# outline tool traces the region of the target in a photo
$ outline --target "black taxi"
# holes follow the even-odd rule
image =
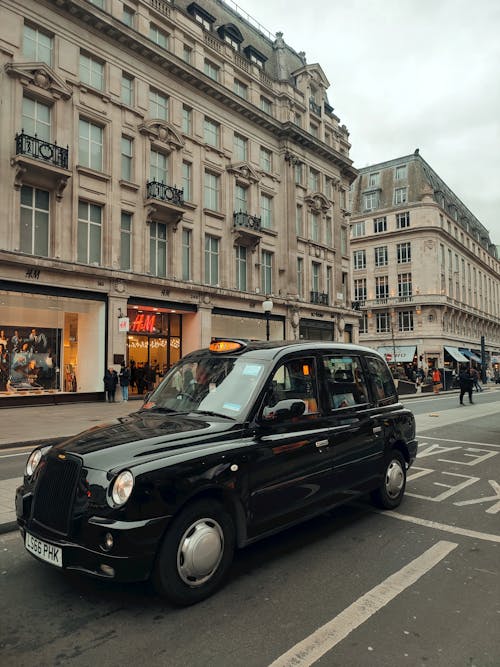
[[[51,446],[37,447],[29,456],[22,485],[16,491],[16,515],[26,549],[35,557],[54,566],[116,581],[135,581],[151,577],[158,591],[175,604],[189,605],[209,596],[224,582],[235,550],[367,492],[381,508],[397,508],[404,495],[407,470],[417,455],[414,415],[399,402],[393,379],[384,359],[375,350],[354,345],[316,342],[264,342],[214,339],[209,348],[190,353],[172,368],[138,411],[111,424],[97,426]]]

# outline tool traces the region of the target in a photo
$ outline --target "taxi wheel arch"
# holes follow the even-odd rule
[[[197,603],[214,593],[224,582],[232,562],[235,546],[235,526],[231,515],[221,502],[210,498],[202,498],[186,505],[174,519],[165,534],[154,565],[152,580],[157,592],[176,605],[185,606]]]
[[[383,509],[393,509],[399,506],[403,498],[406,485],[406,476],[407,464],[403,453],[398,449],[391,449],[386,456],[384,466],[384,474],[380,486],[371,492],[371,497],[374,504]]]

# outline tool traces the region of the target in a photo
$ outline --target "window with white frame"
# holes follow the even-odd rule
[[[192,201],[192,164],[187,161],[183,161],[182,166],[182,177],[183,197],[185,201]]]
[[[407,165],[401,165],[396,167],[395,172],[395,180],[403,180],[407,178]]]
[[[217,285],[219,282],[219,250],[220,242],[219,238],[209,235],[205,235],[205,283],[209,285]]]
[[[216,64],[206,58],[204,61],[204,73],[210,78],[215,81],[219,81],[219,76],[220,68]]]
[[[151,149],[150,152],[150,170],[149,177],[150,181],[155,181],[159,183],[168,184],[169,180],[168,176],[169,172],[168,156],[158,151]]]
[[[327,217],[325,223],[325,235],[326,245],[329,247],[333,247],[333,232],[332,219],[329,217]],[[345,255],[347,251],[347,245],[346,236],[347,232],[346,228],[342,226],[341,229],[341,254]]]
[[[379,192],[372,192],[370,193],[365,193],[363,196],[363,202],[364,210],[367,211],[376,209],[379,205]]]
[[[101,9],[104,9],[104,6],[105,0],[89,0],[90,2]]]
[[[328,303],[332,303],[333,291],[333,271],[332,267],[328,266],[326,268],[326,291],[328,298]]]
[[[77,261],[86,264],[101,265],[101,258],[102,216],[103,211],[101,206],[80,200],[78,204],[77,245]]]
[[[317,294],[320,292],[321,280],[320,281],[321,271],[321,264],[316,262],[312,262],[311,279],[311,290]]]
[[[389,312],[386,311],[376,312],[376,329],[377,333],[387,333],[391,331],[391,317]]]
[[[80,58],[79,73],[81,82],[99,90],[104,90],[104,64],[94,57],[80,52]]]
[[[374,247],[375,263],[375,267],[388,266],[388,247],[386,246]]]
[[[366,312],[363,312],[362,316],[359,322],[359,332],[360,334],[364,334],[368,333],[368,316]]]
[[[354,279],[354,300],[363,303],[366,301],[367,295],[367,281],[365,277],[360,279]]]
[[[380,217],[374,218],[374,233],[379,233],[386,232],[387,230],[387,220],[386,216],[382,216],[384,217]]]
[[[43,62],[50,66],[52,65],[53,41],[53,37],[36,27],[25,24],[23,30],[23,55],[31,62]]]
[[[303,258],[297,258],[297,292],[299,298],[304,298],[304,262]]]
[[[103,128],[84,119],[80,118],[79,123],[79,165],[97,170],[102,172],[103,166]]]
[[[410,331],[414,331],[413,311],[399,311],[398,314],[398,323],[400,332]]]
[[[225,34],[224,32],[224,41],[237,51],[239,51],[240,47],[240,43],[230,35],[226,32]]]
[[[250,53],[249,56],[250,61],[258,67],[262,69],[263,67],[264,69],[264,60],[260,57],[253,53]]]
[[[302,165],[300,162],[299,164],[295,164],[294,169],[295,184],[302,184],[303,180],[303,172]]]
[[[313,241],[317,242],[321,242],[320,223],[320,215],[314,212],[310,212],[310,237]]]
[[[127,212],[121,212],[120,233],[120,269],[127,271],[131,270],[132,227],[132,214]]]
[[[215,211],[219,211],[220,205],[220,176],[206,170],[204,177],[204,208],[206,208]]]
[[[273,266],[273,254],[269,251],[261,250],[261,287],[262,293],[268,295],[272,294],[273,290],[272,278]]]
[[[394,204],[397,205],[408,202],[407,201],[407,189],[406,187],[403,187],[399,188],[395,188],[394,193]]]
[[[404,243],[399,243],[396,248],[397,252],[397,262],[398,264],[411,262],[411,242],[406,242]]]
[[[234,83],[233,88],[235,94],[244,99],[248,99],[248,86],[242,82],[237,79],[234,79]]]
[[[204,122],[204,139],[205,143],[211,146],[215,147],[219,147],[220,135],[220,127],[218,123],[210,119],[205,117]]]
[[[123,5],[122,18],[123,23],[129,27],[133,27],[135,18],[135,11],[126,5]]]
[[[299,236],[303,236],[303,209],[302,205],[298,204],[296,206],[296,235]]]
[[[187,135],[192,135],[192,110],[189,106],[183,105],[182,110],[182,132]]]
[[[236,288],[241,291],[247,291],[247,249],[245,246],[237,245],[235,249],[236,269]]]
[[[240,184],[236,184],[235,189],[235,211],[239,213],[239,212],[248,213],[248,189]]]
[[[122,103],[128,106],[133,106],[134,102],[134,78],[126,73],[122,73],[121,88],[121,99]]]
[[[167,121],[169,116],[168,109],[168,104],[169,98],[165,95],[156,90],[151,88],[149,92],[149,114],[151,118],[163,120]]]
[[[320,187],[320,176],[319,172],[312,168],[310,168],[309,171],[309,187],[310,191],[315,192],[319,191]]]
[[[343,256],[347,256],[348,252],[348,232],[347,227],[341,226],[340,230],[341,236],[341,253]]]
[[[360,237],[365,235],[365,221],[362,221],[358,222],[352,223],[351,230],[351,234],[352,238]]]
[[[380,182],[380,173],[378,172],[373,172],[369,174],[368,179],[368,187],[375,187],[379,186]]]
[[[20,250],[25,253],[38,256],[49,257],[50,212],[50,192],[29,186],[22,186],[20,196]]]
[[[182,58],[185,63],[190,64],[192,63],[192,55],[193,51],[191,47],[185,44],[184,43],[183,48]]]
[[[248,157],[248,140],[244,137],[239,134],[234,133],[233,144],[233,156],[235,160],[240,161],[247,161]]]
[[[149,33],[149,39],[162,48],[167,49],[168,47],[168,35],[157,26],[151,22]]]
[[[272,212],[273,202],[273,198],[269,195],[261,193],[260,198],[260,204],[261,224],[262,228],[268,229],[272,229],[273,225],[273,217]]]
[[[318,138],[319,134],[319,129],[317,125],[313,123],[310,123],[310,133],[313,137]]]
[[[182,280],[192,280],[192,230],[183,227],[182,234]]]
[[[121,136],[121,179],[129,182],[133,182],[133,140],[125,136]]]
[[[401,229],[408,228],[410,225],[410,213],[411,212],[407,211],[406,212],[398,213],[396,215],[396,225],[397,229]]]
[[[402,273],[398,275],[398,294],[399,298],[408,298],[412,296],[412,273]]]
[[[265,97],[261,96],[260,99],[260,109],[266,113],[270,115],[272,114],[272,102],[268,99]]]
[[[357,250],[353,252],[353,267],[355,270],[364,269],[366,268],[366,250]]]
[[[389,295],[389,289],[388,276],[376,276],[375,281],[375,293],[376,299],[387,299]]]
[[[272,151],[269,150],[263,147],[260,147],[260,165],[261,169],[267,173],[272,173]]]
[[[210,31],[212,27],[212,26],[211,22],[200,13],[195,10],[193,13],[194,18],[198,24],[199,23],[206,30]]]
[[[149,224],[150,234],[150,273],[155,276],[162,277],[166,277],[167,273],[167,228],[166,223],[152,222]]]
[[[38,101],[24,96],[22,103],[22,128],[27,135],[36,136],[44,141],[50,142],[51,136],[51,107]]]

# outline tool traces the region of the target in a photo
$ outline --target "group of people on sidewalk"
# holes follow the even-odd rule
[[[106,394],[106,400],[109,402],[116,402],[116,391],[118,384],[121,386],[122,401],[128,401],[128,396],[130,381],[130,369],[124,363],[121,367],[119,375],[113,367],[108,368],[105,373],[103,380]]]
[[[460,397],[459,396],[460,405],[464,405],[464,396],[467,392],[469,400],[469,403],[473,405],[472,394],[474,388],[478,392],[482,392],[483,390],[479,382],[479,374],[477,369],[467,366],[463,366],[460,370],[459,375]]]

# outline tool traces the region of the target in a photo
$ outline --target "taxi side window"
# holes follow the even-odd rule
[[[372,381],[372,385],[374,389],[375,397],[378,402],[384,402],[391,403],[397,401],[397,394],[393,379],[388,367],[382,360],[374,357],[366,357],[367,364]]]
[[[277,368],[271,379],[270,388],[266,402],[266,408],[272,407],[281,401],[287,401],[300,400],[305,403],[304,415],[318,413],[318,408],[317,391],[315,373],[314,359],[310,358],[298,358],[289,360]]]
[[[326,387],[326,394],[329,404],[330,410],[341,408],[346,408],[359,405],[364,405],[369,402],[367,385],[365,375],[359,357],[353,356],[324,356],[323,363]]]

